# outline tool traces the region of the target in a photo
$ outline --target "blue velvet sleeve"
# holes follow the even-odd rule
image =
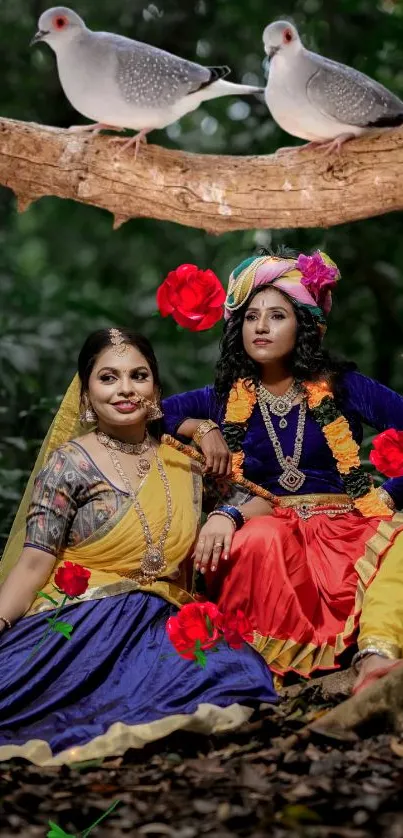
[[[395,428],[403,431],[403,397],[387,387],[357,372],[350,372],[345,375],[344,382],[347,397],[346,412],[355,414],[362,421],[380,432],[389,428]],[[398,509],[403,508],[403,477],[389,479],[382,485],[393,499]]]
[[[216,398],[214,389],[211,385],[202,388],[169,397],[163,400],[163,422],[164,432],[177,437],[177,429],[186,418],[205,419],[211,419],[219,424],[221,417],[222,411]]]

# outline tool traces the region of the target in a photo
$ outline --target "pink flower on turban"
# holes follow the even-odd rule
[[[301,284],[305,286],[318,305],[326,314],[330,311],[331,305],[331,299],[330,290],[336,285],[339,272],[335,266],[327,265],[320,253],[316,252],[311,256],[300,254],[296,263],[296,268],[302,273]]]

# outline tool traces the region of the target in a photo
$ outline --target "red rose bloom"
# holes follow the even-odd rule
[[[403,432],[392,428],[384,431],[375,437],[373,441],[373,449],[370,453],[370,461],[377,469],[380,472],[391,478],[398,477],[403,475]]]
[[[178,614],[168,619],[166,627],[169,639],[180,656],[189,659],[196,659],[195,645],[198,640],[203,651],[212,648],[220,638],[221,633],[217,623],[221,616],[217,606],[209,601],[204,603],[190,603],[183,606]]]
[[[80,565],[73,563],[69,561],[65,561],[63,565],[56,572],[54,581],[57,588],[69,597],[73,598],[81,595],[88,589],[88,581],[91,575],[90,571]]]
[[[245,641],[251,642],[253,639],[253,629],[252,625],[244,612],[239,609],[234,613],[224,614],[222,620],[221,627],[225,640],[231,648],[237,649],[241,648]]]
[[[181,326],[192,331],[199,331],[208,329],[215,325],[221,318],[223,314],[223,306],[226,296],[225,291],[217,276],[210,270],[202,271],[195,265],[183,264],[174,271],[170,272],[157,291],[157,304],[160,312],[163,317],[170,315]]]

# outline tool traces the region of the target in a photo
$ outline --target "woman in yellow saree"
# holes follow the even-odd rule
[[[205,670],[175,654],[166,634],[166,620],[191,598],[186,586],[186,566],[198,532],[202,478],[197,466],[181,453],[158,442],[160,382],[156,359],[148,340],[127,330],[109,329],[91,334],[79,355],[78,372],[51,427],[0,564],[0,728],[0,760],[20,755],[39,765],[59,764],[122,753],[180,729],[210,732],[231,729],[249,717],[258,704],[275,700],[270,672],[262,658],[249,646],[233,651],[224,644],[209,658]],[[34,655],[30,656],[42,637],[55,604],[36,593],[40,590],[54,599],[55,574],[66,559],[87,569],[91,575],[86,593],[64,609],[74,629],[70,640],[53,632]],[[88,432],[78,437],[80,412]]]
[[[376,576],[366,592],[364,598],[360,622],[360,631],[358,641],[359,650],[352,661],[357,674],[354,690],[356,694],[387,674],[393,668],[403,665],[403,604],[403,534],[398,534]]]

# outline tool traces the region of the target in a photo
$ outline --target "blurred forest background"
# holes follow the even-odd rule
[[[326,230],[261,230],[232,233],[215,238],[197,230],[149,220],[133,220],[113,233],[111,216],[101,210],[53,198],[42,199],[24,214],[17,216],[14,195],[0,189],[0,534],[7,533],[19,494],[33,462],[38,445],[73,374],[80,345],[89,331],[107,325],[127,325],[143,332],[152,340],[161,364],[166,394],[211,382],[221,328],[197,335],[177,330],[174,323],[155,315],[155,290],[168,271],[185,261],[214,269],[225,284],[231,268],[258,247],[282,243],[300,249],[324,248],[339,263],[343,278],[338,291],[326,340],[329,348],[357,362],[362,371],[399,390],[403,390],[403,276],[402,216],[395,214]],[[277,17],[292,17],[308,47],[370,74],[403,98],[403,0],[190,0],[158,0],[148,6],[146,0],[75,0],[74,7],[90,28],[118,32],[206,64],[230,64],[233,80],[256,84],[264,84],[262,33],[264,26]],[[45,45],[28,48],[40,14],[51,4],[44,0],[0,0],[0,91],[2,116],[64,127],[85,121],[72,110],[59,85],[53,51]],[[195,152],[228,154],[268,154],[291,141],[272,122],[264,104],[254,99],[227,98],[210,102],[165,131],[152,133],[150,142]]]

